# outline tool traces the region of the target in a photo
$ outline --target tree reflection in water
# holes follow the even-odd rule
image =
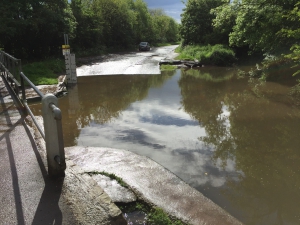
[[[120,116],[124,110],[130,106],[130,104],[136,101],[140,101],[147,97],[149,88],[160,87],[166,80],[171,78],[174,75],[175,71],[169,71],[161,75],[154,75],[156,76],[146,75],[127,76],[125,75],[103,76],[79,77],[77,85],[72,89],[70,91],[68,98],[64,98],[60,99],[59,105],[62,111],[69,112],[68,114],[69,118],[63,120],[63,123],[69,123],[67,124],[63,124],[63,127],[68,127],[69,132],[64,135],[65,143],[68,143],[68,146],[72,146],[77,145],[76,141],[79,136],[81,127],[91,126],[96,123],[99,124],[105,124]],[[69,100],[71,99],[76,99],[73,101]],[[77,118],[75,120],[70,118]]]
[[[182,104],[186,112],[201,123],[205,128],[207,135],[199,138],[206,144],[215,148],[212,159],[216,164],[220,159],[224,168],[229,158],[236,162],[236,170],[242,171],[238,181],[228,176],[226,186],[222,193],[230,200],[232,204],[246,212],[247,216],[242,220],[247,224],[300,224],[300,153],[299,149],[300,143],[299,133],[300,121],[300,110],[292,107],[287,100],[275,98],[280,88],[278,84],[267,83],[261,87],[255,86],[255,90],[251,89],[252,86],[245,86],[243,82],[229,80],[220,82],[220,78],[215,79],[208,79],[208,75],[200,71],[196,72],[190,70],[182,74],[179,84],[182,94]]]
[[[300,191],[299,170],[300,159],[299,144],[300,111],[292,106],[290,100],[286,97],[287,87],[276,83],[261,84],[254,81],[249,83],[244,79],[234,79],[235,69],[205,67],[198,70],[177,71],[170,74],[139,76],[97,76],[78,79],[79,83],[72,89],[67,97],[58,101],[63,114],[64,139],[68,146],[74,146],[81,140],[85,145],[107,146],[132,150],[150,157],[170,170],[246,224],[264,225],[269,224],[299,224],[300,210]]]

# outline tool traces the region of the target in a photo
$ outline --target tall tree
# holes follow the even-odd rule
[[[144,41],[148,41],[152,42],[155,40],[154,36],[155,36],[153,28],[153,22],[146,3],[142,0],[136,0],[134,3],[134,8],[136,15],[136,21],[135,23],[134,30],[136,37],[137,42]]]
[[[294,10],[289,11],[285,16],[289,22],[289,26],[282,28],[278,35],[283,36],[290,39],[292,41],[291,48],[290,50],[293,51],[289,54],[284,55],[288,58],[292,59],[294,61],[299,65],[300,63],[300,36],[300,11],[299,9],[300,3],[297,3],[293,9]],[[299,70],[296,74],[300,74]]]
[[[83,51],[87,49],[97,49],[104,45],[102,41],[103,39],[102,30],[103,32],[103,19],[101,14],[99,10],[97,12],[93,6],[93,2],[88,0],[71,0],[71,6],[73,14],[76,19],[76,24],[77,22],[75,33],[72,42],[72,46],[76,48],[76,50]]]
[[[176,41],[178,40],[178,25],[176,21],[172,18],[166,15],[163,9],[153,9],[149,11],[152,17],[154,28],[154,32],[156,39],[157,42],[161,42]]]
[[[3,4],[1,3],[0,11],[1,15],[0,42],[3,46],[4,50],[18,57],[41,57],[53,54],[57,54],[60,53],[59,47],[63,41],[63,33],[68,33],[72,34],[75,26],[75,20],[73,16],[68,3],[67,0],[55,0],[50,2],[45,0],[41,1],[35,0],[26,1],[18,0],[9,1],[5,0]]]
[[[215,13],[216,17],[214,21],[214,26],[219,29],[222,29],[228,33],[229,33],[229,41],[230,45],[239,47],[248,46],[251,50],[256,51],[271,52],[286,46],[290,43],[288,38],[278,35],[279,31],[284,27],[289,27],[291,23],[286,19],[285,14],[293,9],[297,1],[295,0],[288,1],[280,0],[246,0],[240,1],[236,0],[228,2],[224,1],[224,3],[213,11]]]
[[[215,44],[215,39],[211,39],[214,35],[213,25],[212,24],[215,17],[211,12],[211,10],[217,7],[222,4],[222,0],[188,0],[186,3],[186,7],[182,15],[180,34],[183,40],[183,45],[192,44]]]

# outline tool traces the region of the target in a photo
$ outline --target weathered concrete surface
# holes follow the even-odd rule
[[[62,184],[62,197],[67,203],[76,221],[76,224],[122,225],[127,225],[126,221],[122,214],[121,210],[115,205],[111,199],[101,187],[97,183],[94,179],[83,171],[70,160],[66,160],[66,167],[64,180]],[[45,143],[41,136],[35,127],[34,132],[35,141],[41,150],[41,155],[46,165]],[[40,126],[43,127],[43,121],[42,117],[36,117],[37,120]]]
[[[118,203],[126,203],[135,202],[137,199],[136,195],[130,190],[127,188],[121,186],[116,180],[112,180],[112,179],[104,175],[98,174],[94,175],[92,175],[92,177],[97,183],[109,196],[113,202]]]
[[[172,173],[150,159],[146,157],[135,154],[128,151],[117,149],[86,147],[77,146],[66,148],[66,157],[70,159],[77,165],[81,167],[84,172],[89,172],[93,171],[113,173],[117,176],[122,178],[138,196],[140,198],[147,202],[163,209],[169,214],[176,217],[189,224],[198,225],[213,225],[220,224],[224,225],[231,224],[241,224],[241,223],[211,201],[205,197],[199,192],[188,185]]]
[[[120,225],[127,224],[121,212],[111,200],[97,184],[92,178],[87,175],[82,175],[82,171],[71,162],[67,162],[66,177],[59,179],[50,179],[47,174],[46,159],[45,160],[44,144],[40,136],[34,135],[37,131],[28,127],[28,121],[17,108],[14,103],[11,95],[1,77],[0,78],[0,206],[0,224],[10,225],[17,224],[32,224],[36,225],[47,224],[81,224]]]
[[[66,174],[62,190],[63,190],[63,196],[67,201],[76,217],[77,221],[80,221],[80,224],[86,224],[125,225],[127,224],[119,208],[114,204],[110,198],[98,184],[88,175],[83,173],[80,168],[75,165],[72,161],[67,161],[67,165]]]

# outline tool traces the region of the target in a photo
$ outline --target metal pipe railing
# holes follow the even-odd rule
[[[43,130],[40,125],[39,125],[27,103],[25,91],[25,84],[24,80],[29,84],[38,95],[42,98],[44,95],[29,79],[25,76],[23,72],[22,73],[21,71],[20,76],[22,87],[22,102],[25,107],[27,112],[31,117],[35,125],[39,131],[44,140],[45,140],[45,135]]]
[[[6,78],[6,79],[10,84],[16,95],[17,94],[19,93],[19,87],[21,86],[19,83],[19,73],[21,70],[21,60],[14,57],[2,51],[0,51],[0,69],[3,70],[3,74]]]
[[[21,72],[20,75],[21,75],[21,79],[23,79],[28,83],[30,87],[32,87],[35,92],[42,98],[44,95],[30,80],[25,76],[23,72]]]
[[[35,119],[27,103],[26,96],[24,94],[22,101],[27,111],[30,115],[34,123],[44,139],[46,143],[47,158],[48,168],[48,172],[50,176],[64,176],[64,171],[66,167],[65,160],[65,156],[63,138],[62,125],[61,121],[62,117],[61,111],[58,107],[58,101],[57,97],[52,94],[48,94],[44,95],[25,75],[22,71],[20,75],[21,82],[23,85],[25,80],[33,90],[41,97],[42,101],[42,113],[44,124],[44,133]],[[22,93],[24,87],[22,84]]]
[[[3,77],[7,80],[11,82],[10,87],[11,85],[13,89],[17,98],[21,101],[27,112],[31,117],[35,125],[39,131],[46,143],[46,147],[48,168],[48,174],[51,176],[64,176],[64,171],[66,167],[63,137],[62,126],[62,121],[61,111],[58,107],[58,101],[57,97],[52,94],[48,94],[44,95],[25,75],[21,70],[21,60],[17,59],[10,55],[0,50],[0,71],[4,71]],[[42,113],[44,124],[44,129],[39,125],[36,119],[27,103],[25,91],[25,80],[32,89],[41,97],[42,101]],[[22,93],[22,97],[20,100],[19,91],[19,86],[21,87]],[[21,80],[21,86],[17,80],[17,79]],[[18,67],[19,73],[16,72]]]

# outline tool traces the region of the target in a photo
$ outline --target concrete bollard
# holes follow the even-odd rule
[[[58,101],[56,97],[52,94],[45,94],[42,99],[42,114],[44,123],[45,137],[47,157],[48,168],[48,172],[49,176],[54,177],[60,177],[65,176],[64,171],[66,167],[64,149],[62,130],[61,119],[61,112],[58,107]]]

